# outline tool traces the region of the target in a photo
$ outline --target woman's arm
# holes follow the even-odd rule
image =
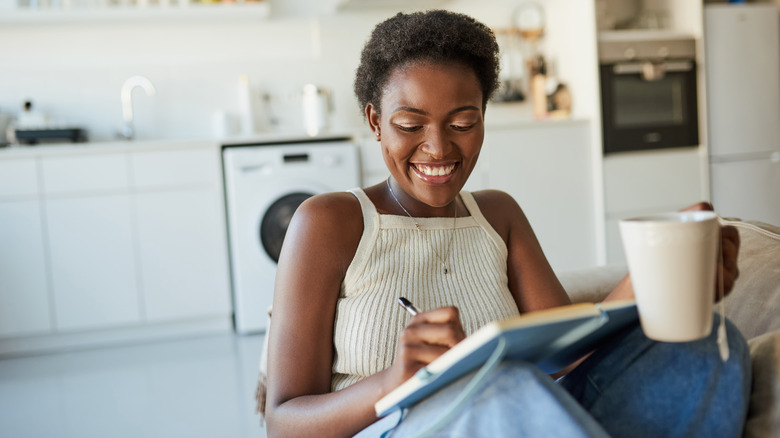
[[[323,431],[332,431],[334,436],[348,434],[350,430],[342,427],[353,422],[355,431],[360,429],[359,424],[371,423],[368,409],[360,409],[370,403],[359,403],[371,394],[356,394],[352,397],[334,397],[330,394],[332,351],[332,330],[340,284],[350,260],[347,255],[357,247],[362,229],[362,223],[359,205],[348,198],[349,194],[329,194],[311,198],[299,206],[288,228],[277,268],[274,295],[273,317],[269,331],[267,424],[269,435],[293,436],[302,434],[311,427],[321,427]],[[345,415],[357,416],[351,421],[343,421]],[[343,227],[336,226],[339,221]]]
[[[445,308],[419,314],[414,317],[401,335],[395,361],[391,367],[340,391],[330,392],[333,355],[333,327],[337,300],[343,278],[357,248],[363,231],[362,216],[358,202],[350,193],[322,195],[309,199],[299,207],[287,231],[277,270],[272,325],[269,331],[268,396],[266,408],[268,436],[351,436],[375,421],[374,403],[464,337],[456,309]]]

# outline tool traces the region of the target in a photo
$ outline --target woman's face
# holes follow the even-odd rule
[[[382,95],[380,115],[370,103],[365,110],[373,132],[380,134],[381,146],[384,160],[391,174],[404,193],[395,192],[408,210],[414,214],[442,215],[451,214],[451,208],[437,213],[418,202],[437,208],[447,206],[457,195],[463,187],[477,162],[484,136],[484,116],[481,87],[476,75],[471,69],[459,64],[437,64],[427,62],[396,69],[390,76]]]

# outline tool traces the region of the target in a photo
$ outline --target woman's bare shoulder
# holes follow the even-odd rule
[[[285,237],[285,247],[294,248],[297,257],[308,255],[318,258],[324,257],[343,266],[351,259],[356,250],[363,232],[363,221],[360,203],[353,194],[346,192],[334,192],[315,195],[303,202],[296,211],[291,221]]]
[[[476,202],[485,218],[506,241],[512,228],[519,226],[524,228],[528,226],[527,220],[521,208],[513,197],[504,191],[498,190],[483,190],[472,193]]]
[[[307,218],[323,221],[352,221],[357,220],[362,222],[362,215],[359,201],[352,193],[346,192],[331,192],[316,195],[309,198],[300,205],[298,209],[302,215],[306,215]]]
[[[517,205],[516,201],[507,193],[503,191],[494,189],[486,189],[488,190],[483,190],[472,192],[472,194],[480,207],[482,209],[483,204],[487,206],[507,206],[511,204]]]
[[[480,209],[487,219],[498,219],[502,217],[511,217],[522,211],[520,207],[514,198],[506,192],[499,190],[490,189],[473,192],[472,194]]]

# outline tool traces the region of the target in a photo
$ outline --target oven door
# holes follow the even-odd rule
[[[699,146],[698,122],[696,70],[695,62],[691,60],[658,62],[657,63],[645,62],[606,64],[600,66],[602,97],[602,117],[605,154],[616,152]]]

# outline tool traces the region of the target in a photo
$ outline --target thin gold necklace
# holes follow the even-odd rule
[[[437,258],[441,264],[445,275],[451,272],[446,262],[449,255],[453,239],[457,216],[457,196],[454,202],[454,206],[453,223],[445,253],[443,258],[440,256],[432,242],[429,239],[428,242]],[[422,236],[423,234],[420,226],[416,219],[414,218],[400,202],[396,196],[392,188],[388,177],[386,184],[392,197],[399,206],[413,222],[418,233]]]

